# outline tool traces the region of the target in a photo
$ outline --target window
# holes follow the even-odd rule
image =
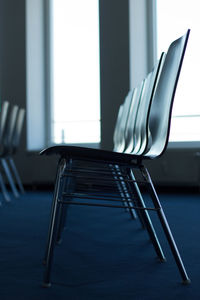
[[[172,123],[170,135],[170,141],[177,142],[183,142],[200,141],[200,105],[199,80],[200,58],[200,41],[199,37],[200,21],[199,15],[200,9],[200,0],[171,0],[163,1],[157,1],[157,27],[158,49],[158,55],[163,51],[167,51],[168,45],[174,40],[186,32],[189,27],[191,32],[179,80],[173,109]]]
[[[51,120],[50,139],[51,143],[100,143],[100,82],[99,51],[99,15],[98,0],[51,0],[51,12],[50,16],[51,28],[50,34],[51,42],[51,49],[50,53],[52,74],[51,77],[51,106],[50,110]]]

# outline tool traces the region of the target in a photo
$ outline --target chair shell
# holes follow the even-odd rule
[[[158,157],[162,155],[165,151],[167,147],[168,143],[170,129],[172,110],[175,93],[185,52],[190,30],[188,30],[186,34],[173,42],[170,46],[167,52],[163,67],[155,91],[148,115],[148,134],[150,135],[145,156],[152,158]]]
[[[140,105],[141,97],[142,99],[143,89],[145,84],[145,80],[144,80],[136,87],[135,87],[133,96],[132,101],[130,107],[129,113],[127,121],[127,124],[125,132],[125,148],[124,152],[129,154],[132,153],[136,143],[134,134],[135,130],[136,120],[138,112],[138,108]]]
[[[118,135],[117,133],[118,139],[118,143],[116,144],[115,142],[114,147],[114,151],[119,152],[123,152],[125,149],[125,132],[127,124],[127,121],[130,109],[131,104],[134,94],[134,89],[133,91],[129,91],[129,92],[127,95],[123,104],[123,110],[122,110],[120,122],[117,131],[118,129]]]
[[[171,44],[164,60],[160,60],[157,67],[153,71],[140,86],[142,92],[138,91],[138,106],[133,115],[133,121],[138,125],[132,125],[133,135],[139,131],[137,138],[139,142],[134,154],[124,153],[126,143],[125,138],[130,136],[130,131],[125,133],[129,125],[128,117],[130,117],[131,106],[134,102],[135,93],[137,89],[130,91],[124,102],[122,112],[119,113],[119,124],[117,124],[119,133],[115,133],[115,140],[119,144],[119,148],[115,151],[63,145],[50,147],[40,152],[41,155],[59,155],[51,213],[44,260],[45,264],[44,280],[43,283],[46,288],[51,285],[50,280],[54,249],[57,241],[59,241],[64,227],[66,212],[66,207],[70,205],[89,205],[98,207],[112,207],[129,209],[130,213],[134,208],[137,213],[142,225],[147,231],[157,256],[161,262],[166,260],[160,244],[154,227],[151,220],[148,210],[156,212],[184,284],[191,283],[189,279],[163,209],[148,171],[142,161],[158,157],[162,155],[166,148],[168,141],[172,108],[175,93],[190,30],[188,30],[186,34]],[[143,195],[143,189],[144,185],[151,199],[152,207],[146,207]],[[132,152],[134,152],[134,143]]]

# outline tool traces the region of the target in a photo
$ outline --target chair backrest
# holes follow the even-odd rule
[[[115,125],[113,137],[114,151],[116,150],[114,149],[118,149],[120,142],[119,130],[122,117],[123,113],[123,104],[121,104],[119,108],[117,117]]]
[[[165,60],[155,89],[151,105],[148,114],[148,128],[147,128],[149,136],[145,156],[152,158],[154,158],[162,155],[166,149],[168,143],[170,127],[172,110],[173,103],[176,89],[179,77],[184,56],[189,35],[190,31],[189,29],[185,35],[174,41],[170,46],[167,52]]]
[[[141,83],[137,88],[139,94],[135,93],[132,101],[129,115],[127,123],[126,134],[126,148],[125,152],[135,154],[142,154],[146,148],[147,140],[146,128],[147,124],[147,119],[149,107],[151,103],[152,98],[157,79],[158,79],[163,63],[165,56],[163,52],[160,58],[153,69]]]
[[[4,131],[6,126],[7,116],[8,118],[9,102],[7,101],[3,101],[0,114],[0,144],[2,143],[2,139],[4,134]]]
[[[159,60],[157,62],[153,69],[148,75],[145,80],[145,84],[143,90],[140,103],[138,110],[134,131],[133,131],[135,143],[132,153],[133,154],[142,155],[144,152],[146,148],[148,141],[147,123],[148,121],[148,112],[150,108],[152,101],[155,89],[156,86],[165,61],[165,53],[162,53]]]
[[[137,116],[138,110],[138,108],[140,104],[142,94],[145,83],[145,80],[143,80],[134,90],[134,95],[133,95],[130,107],[129,112],[125,133],[125,148],[124,152],[126,153],[130,153],[133,151],[135,143],[134,134],[133,135]]]
[[[12,153],[14,154],[16,152],[19,145],[19,143],[23,126],[25,114],[25,110],[24,108],[20,108],[18,111],[15,127],[13,131],[12,144]]]
[[[13,105],[15,106],[12,106],[9,112],[8,118],[7,119],[5,128],[3,138],[3,152],[5,156],[8,153],[10,153],[12,146],[12,140],[16,124],[17,116],[17,115],[19,108],[17,105]]]
[[[113,136],[115,137],[114,144],[114,151],[118,152],[122,152],[124,151],[125,143],[125,137],[124,137],[127,121],[131,103],[134,92],[134,90],[130,91],[129,91],[124,101],[123,105],[123,109],[120,110],[123,110],[119,113],[121,114],[119,122],[117,125],[117,139],[116,138],[116,134]],[[117,144],[116,142],[117,141]]]

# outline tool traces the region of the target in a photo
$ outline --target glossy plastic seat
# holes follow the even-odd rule
[[[123,208],[119,187],[119,184],[123,185],[125,181],[128,195],[126,199],[128,203],[130,202],[139,213],[150,238],[157,256],[161,261],[165,261],[165,257],[149,215],[148,210],[156,212],[159,219],[184,284],[186,284],[190,282],[179,252],[149,173],[143,162],[148,159],[152,159],[158,157],[164,153],[168,141],[172,108],[177,83],[189,35],[189,29],[186,34],[171,44],[166,55],[166,57],[154,81],[150,81],[146,90],[147,95],[150,95],[150,99],[143,98],[149,102],[143,122],[138,119],[139,140],[139,146],[135,154],[72,146],[54,146],[43,150],[40,155],[59,155],[59,159],[51,214],[44,263],[45,261],[44,286],[50,286],[50,277],[54,248],[60,234],[61,217],[63,209],[68,205],[86,205]],[[141,186],[146,186],[152,201],[152,205],[147,208],[145,204]],[[144,107],[140,106],[143,100],[142,96],[139,102],[138,111],[144,111]],[[113,177],[113,170],[106,166],[116,166],[116,170]],[[142,113],[138,113],[136,118],[142,117]],[[107,186],[107,191],[105,194],[105,186]]]

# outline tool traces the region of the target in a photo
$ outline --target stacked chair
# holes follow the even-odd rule
[[[5,161],[6,159],[9,165],[13,175],[14,181],[15,182],[18,189],[19,193],[24,194],[25,192],[24,188],[22,183],[17,169],[13,158],[17,152],[19,147],[21,134],[24,122],[25,116],[25,109],[23,108],[18,108],[18,112],[16,118],[15,127],[14,125],[13,130],[12,139],[11,139],[7,149],[3,148],[6,150],[8,150],[4,152]]]
[[[170,46],[166,54],[162,53],[161,57],[154,68],[138,86],[129,92],[122,105],[120,106],[113,138],[114,142],[114,150],[112,151],[65,145],[53,146],[43,150],[40,155],[59,155],[58,164],[48,232],[44,260],[45,268],[43,285],[48,288],[51,284],[51,270],[55,245],[60,241],[67,215],[67,209],[69,205],[83,205],[87,206],[124,208],[129,211],[133,219],[138,218],[142,225],[147,231],[157,256],[161,262],[166,260],[148,211],[154,211],[157,215],[160,222],[184,284],[191,283],[185,268],[154,186],[149,173],[144,164],[146,160],[153,160],[163,155],[167,147],[169,135],[173,102],[190,30],[188,30],[185,35],[174,41]],[[151,205],[147,207],[145,203],[146,191],[150,195]]]
[[[17,198],[20,196],[20,193],[24,193],[24,189],[18,172],[14,162],[13,157],[16,153],[18,149],[20,138],[24,120],[25,112],[25,108],[20,108],[16,105],[11,106],[8,101],[4,101],[2,105],[1,114],[1,123],[0,142],[1,146],[0,157],[0,162],[2,171],[1,175],[2,179],[1,188],[4,200],[8,202],[11,200],[7,189],[4,181],[8,182],[9,185],[14,196]]]
[[[5,135],[5,130],[7,118],[9,106],[9,102],[8,101],[4,101],[2,104],[1,108],[0,117],[0,144],[1,150],[0,148],[0,153],[3,153],[3,138]],[[3,197],[6,202],[8,202],[10,201],[10,197],[7,190],[2,173],[1,171],[0,176],[0,185]],[[1,204],[2,206],[2,202],[0,202]]]

